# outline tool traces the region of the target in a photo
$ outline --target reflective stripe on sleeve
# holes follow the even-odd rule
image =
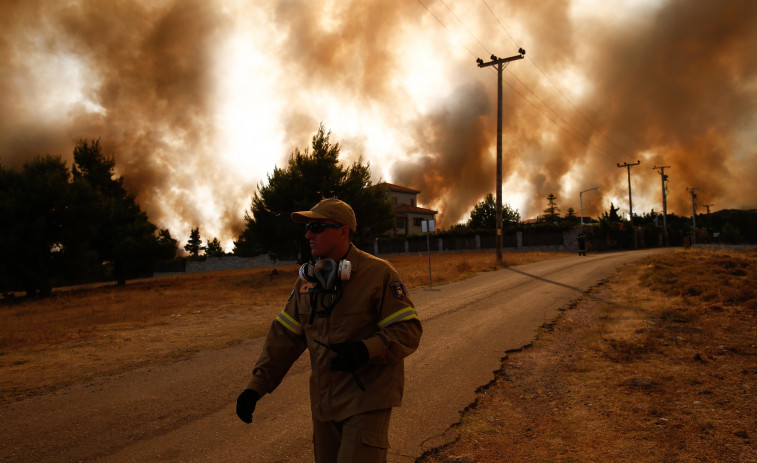
[[[303,329],[301,324],[287,313],[283,311],[277,316],[276,320],[287,329],[297,335],[303,334]]]
[[[381,329],[395,323],[408,320],[414,318],[418,318],[417,312],[414,307],[407,307],[400,310],[379,321],[378,326]]]

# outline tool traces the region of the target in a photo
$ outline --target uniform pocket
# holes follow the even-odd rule
[[[354,446],[358,448],[365,446],[377,449],[389,449],[389,441],[387,435],[379,432],[374,432],[362,429],[351,427],[345,427],[343,431],[342,440],[343,444],[350,446]]]
[[[330,338],[331,342],[339,342],[361,340],[370,337],[378,330],[376,317],[374,312],[365,305],[343,305],[341,300],[330,317]]]
[[[362,430],[358,432],[360,436],[360,441],[365,445],[382,449],[388,449],[389,445],[388,436],[384,434],[380,433]]]

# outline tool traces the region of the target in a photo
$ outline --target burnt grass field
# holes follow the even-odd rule
[[[85,381],[94,377],[119,373],[143,366],[177,361],[201,351],[226,347],[250,338],[264,335],[272,321],[283,307],[298,276],[298,266],[288,266],[183,274],[133,281],[122,287],[111,284],[95,287],[64,288],[54,291],[52,297],[37,299],[18,298],[0,301],[0,404]],[[437,285],[470,277],[478,272],[492,271],[498,268],[493,252],[438,253],[431,256],[433,285]],[[388,258],[402,276],[408,289],[429,286],[428,254],[411,254]],[[504,265],[516,265],[573,254],[530,252],[504,254]]]
[[[566,308],[555,322],[545,325],[532,345],[507,355],[491,383],[479,389],[476,402],[462,412],[460,422],[448,430],[452,444],[426,452],[420,463],[529,461],[550,462],[757,462],[757,284],[757,252],[674,250],[626,266]],[[263,334],[285,302],[297,276],[297,266],[178,275],[130,282],[124,287],[76,288],[56,291],[51,298],[0,300],[0,396],[4,404],[77,383],[147,365],[175,362],[204,350],[219,349]],[[433,286],[498,269],[492,253],[432,254]],[[410,289],[429,285],[427,254],[390,258]],[[505,253],[505,265],[515,265],[574,254]]]
[[[478,391],[477,402],[462,413],[460,423],[448,431],[455,443],[426,453],[418,462],[425,463],[531,461],[546,462],[757,462],[757,253],[686,250],[657,255],[626,267],[566,309],[556,322],[543,327],[537,340],[530,347],[508,354],[492,383]]]

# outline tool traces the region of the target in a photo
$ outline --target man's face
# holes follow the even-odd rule
[[[305,237],[309,242],[311,248],[312,256],[320,258],[328,258],[336,260],[341,259],[346,253],[349,246],[349,227],[343,226],[335,227],[336,224],[332,221],[313,221],[308,223],[309,228],[306,232]],[[326,225],[322,228],[319,224]]]

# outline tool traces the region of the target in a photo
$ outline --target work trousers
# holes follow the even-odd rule
[[[387,459],[388,439],[388,432],[391,409],[381,409],[354,416],[344,421],[338,422],[332,421],[322,422],[313,417],[314,433],[313,439],[315,459],[316,463],[386,463]]]

